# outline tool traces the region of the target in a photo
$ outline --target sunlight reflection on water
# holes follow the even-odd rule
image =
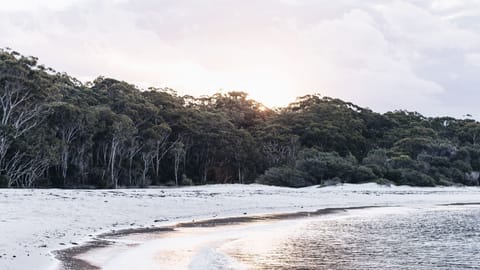
[[[419,269],[480,269],[480,210],[478,206],[451,206],[428,209],[412,209],[408,211],[386,212],[368,215],[355,215],[339,218],[323,218],[307,220],[299,225],[279,228],[266,232],[260,232],[225,244],[221,250],[253,269]]]

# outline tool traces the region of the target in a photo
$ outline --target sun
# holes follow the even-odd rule
[[[261,103],[267,107],[270,108],[284,107],[291,103],[295,101],[297,95],[293,89],[292,85],[288,84],[283,84],[277,80],[271,80],[269,81],[256,82],[254,86],[252,82],[251,90],[246,91],[251,98]]]
[[[295,98],[293,94],[279,92],[277,93],[273,91],[260,91],[262,92],[257,92],[250,94],[250,97],[255,100],[261,103],[267,107],[269,108],[273,108],[284,107],[291,103],[295,101]]]

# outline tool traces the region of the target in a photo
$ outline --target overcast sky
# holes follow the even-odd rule
[[[459,117],[468,113],[480,118],[480,23],[480,0],[419,0],[401,1],[369,0],[203,0],[106,0],[17,0],[3,2],[0,6],[0,47],[9,47],[23,54],[37,56],[41,62],[59,71],[64,71],[84,81],[91,80],[100,75],[121,79],[142,86],[172,87],[182,94],[202,95],[221,91],[242,90],[269,106],[284,105],[301,95],[315,93],[345,99],[380,112],[396,109],[416,110],[426,115],[449,115]]]

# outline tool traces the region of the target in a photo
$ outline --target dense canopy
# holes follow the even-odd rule
[[[287,107],[272,110],[251,99],[243,91],[199,97],[181,96],[171,89],[140,89],[126,82],[100,77],[90,83],[82,83],[74,78],[38,64],[36,58],[23,56],[14,51],[2,50],[0,56],[0,187],[81,187],[114,188],[122,186],[181,185],[216,183],[259,183],[297,187],[340,182],[358,183],[371,181],[424,186],[461,184],[468,185],[479,185],[480,157],[480,123],[470,119],[456,119],[447,117],[427,118],[415,112],[397,111],[380,114],[338,99],[313,95],[301,97]]]

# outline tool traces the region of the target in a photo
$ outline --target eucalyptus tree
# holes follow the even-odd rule
[[[460,128],[459,133],[459,135],[460,139],[473,145],[473,146],[477,146],[480,142],[480,123],[477,122],[472,120],[469,120],[464,122]]]
[[[98,175],[104,182],[107,186],[116,187],[118,186],[119,176],[122,166],[123,157],[126,153],[128,149],[128,144],[132,139],[136,135],[137,131],[132,121],[128,116],[114,113],[109,107],[98,107],[96,110],[96,126],[95,136],[93,139],[95,143],[94,149],[95,152],[94,163],[100,170],[100,175]]]
[[[49,124],[54,128],[57,133],[57,135],[61,142],[60,153],[60,160],[61,176],[63,180],[63,185],[66,185],[69,165],[71,161],[73,143],[78,139],[81,133],[85,131],[85,120],[86,113],[80,108],[72,104],[61,102],[55,102],[50,105],[51,113],[49,116]]]
[[[181,139],[178,139],[175,144],[170,151],[173,157],[174,163],[174,167],[173,165],[174,171],[175,185],[178,186],[179,184],[178,177],[178,173],[181,161],[183,160],[183,155],[184,157],[185,153],[184,145]]]
[[[124,115],[118,115],[115,120],[112,127],[113,128],[110,140],[110,155],[108,163],[110,168],[111,183],[113,187],[117,188],[119,179],[118,179],[121,166],[122,157],[126,150],[128,141],[136,134],[136,130],[131,120],[128,116]]]
[[[0,51],[0,174],[8,178],[8,186],[17,185],[23,179],[21,186],[31,186],[39,176],[43,174],[48,164],[44,166],[44,161],[40,162],[34,154],[28,152],[28,147],[11,147],[22,142],[22,140],[31,135],[43,120],[48,111],[47,101],[50,97],[56,85],[54,81],[54,76],[48,74],[37,66],[37,59],[33,57],[24,57],[16,53],[9,53],[4,51]]]
[[[480,167],[480,124],[472,119],[428,118],[416,112],[397,111],[380,114],[343,100],[315,95],[302,96],[286,107],[272,110],[251,99],[243,92],[220,93],[203,97],[180,96],[170,88],[141,89],[129,83],[111,78],[99,77],[92,82],[83,83],[68,75],[37,64],[36,57],[26,57],[12,51],[0,50],[0,186],[29,187],[33,186],[80,187],[87,186],[98,187],[141,186],[166,183],[173,179],[177,185],[185,178],[196,184],[217,183],[247,183],[259,179],[261,183],[286,185],[295,187],[323,183],[327,180],[350,182],[375,181],[417,185],[448,184],[458,183],[478,186]]]

